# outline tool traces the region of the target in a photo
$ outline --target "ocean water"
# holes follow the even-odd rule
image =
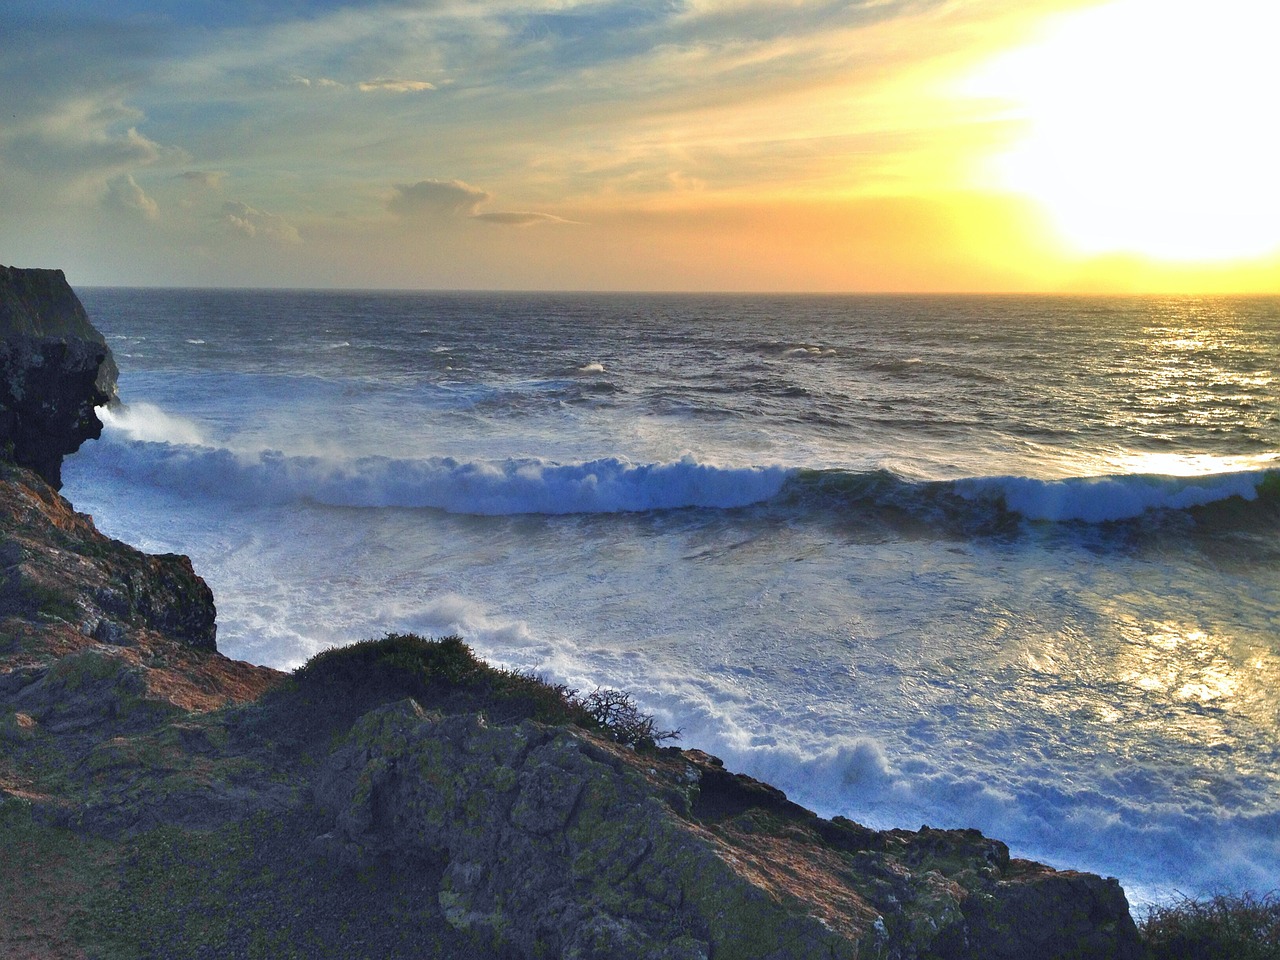
[[[106,532],[148,550],[188,553],[217,596],[220,648],[229,655],[288,669],[327,647],[398,630],[462,634],[485,658],[575,685],[625,687],[683,739],[781,787],[802,804],[879,827],[976,826],[1025,857],[1120,877],[1133,901],[1278,886],[1280,852],[1280,300],[1207,298],[845,297],[422,294],[83,289],[82,300],[116,354],[125,409],[105,412],[105,434],[66,462],[64,492]]]

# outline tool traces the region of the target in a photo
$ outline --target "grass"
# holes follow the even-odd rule
[[[314,810],[304,808],[278,817],[259,816],[209,832],[162,827],[134,836],[115,870],[114,883],[88,892],[70,926],[91,960],[349,960],[353,957],[376,957],[380,960],[435,960],[467,956],[469,935],[452,930],[440,917],[436,895],[444,865],[407,855],[389,864],[377,861],[367,876],[307,852],[307,844],[327,825]]]
[[[40,615],[69,622],[76,622],[79,617],[79,611],[72,596],[66,590],[33,582],[23,583],[21,591],[33,611]]]
[[[552,683],[530,673],[493,667],[476,657],[468,645],[456,635],[430,640],[413,634],[388,634],[384,637],[326,650],[312,657],[293,674],[291,688],[283,695],[331,711],[340,711],[349,720],[380,704],[411,697],[427,708],[447,712],[482,711],[491,723],[504,724],[530,719],[554,725],[572,724],[638,748],[651,748],[661,741],[679,738],[679,731],[659,730],[653,717],[642,713],[629,693],[600,687],[586,695],[564,685]]]
[[[116,865],[121,855],[119,847],[111,842],[39,824],[32,817],[30,804],[12,797],[0,802],[0,933],[0,955],[11,960],[68,960],[85,956],[77,944],[73,918],[80,906],[95,895],[113,889]]]
[[[1280,894],[1275,891],[1259,896],[1248,893],[1237,895],[1220,895],[1205,899],[1183,898],[1169,905],[1153,907],[1139,924],[1140,932],[1151,953],[1152,960],[1280,960]]]

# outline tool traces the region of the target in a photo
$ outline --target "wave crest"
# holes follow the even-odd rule
[[[667,510],[689,507],[727,509],[764,501],[776,496],[791,472],[781,467],[730,468],[696,462],[691,456],[669,463],[633,464],[624,459],[610,458],[563,465],[534,458],[468,462],[448,458],[399,459],[373,456],[348,459],[287,455],[273,450],[241,455],[224,448],[128,440],[109,445],[113,469],[157,485],[211,496],[278,503],[304,499],[332,506],[434,508],[454,513],[479,515],[609,513]]]
[[[1099,523],[1132,519],[1154,510],[1186,510],[1237,497],[1247,501],[1255,500],[1268,475],[1268,471],[1247,471],[1196,477],[1145,475],[1106,476],[1047,481],[1020,477],[981,478],[956,482],[957,493],[967,498],[996,502],[1029,520]]]
[[[858,473],[839,471],[800,471],[791,490],[801,500],[819,499],[838,509],[866,512],[903,512],[924,519],[940,520],[972,530],[1004,528],[1010,521],[1099,524],[1135,520],[1153,512],[1194,510],[1234,499],[1250,503],[1264,496],[1268,502],[1280,502],[1280,471],[1263,469],[1191,477],[1139,474],[1047,479],[1012,476],[976,477],[945,481],[910,481],[885,470]]]
[[[1004,528],[1019,521],[1096,524],[1132,520],[1157,511],[1185,511],[1231,500],[1280,502],[1280,470],[1262,469],[1191,477],[1135,474],[1047,480],[1015,476],[976,477],[945,481],[913,481],[887,471],[808,470],[782,466],[727,466],[702,462],[689,454],[676,461],[637,464],[616,456],[569,464],[539,458],[463,461],[450,457],[402,458],[371,456],[353,458],[289,455],[273,450],[241,452],[205,444],[196,426],[143,403],[122,412],[104,408],[98,411],[108,429],[92,455],[109,459],[112,469],[137,481],[217,497],[279,503],[305,499],[333,506],[430,508],[475,515],[614,513],[695,508],[730,509],[765,503],[810,514],[829,514],[834,519],[902,515],[976,532]]]

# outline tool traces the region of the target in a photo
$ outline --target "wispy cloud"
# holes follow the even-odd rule
[[[319,89],[343,89],[345,85],[335,80],[326,77],[312,78],[294,74],[289,77],[289,83],[294,86]]]
[[[227,177],[225,171],[211,171],[189,170],[177,174],[177,178],[192,186],[208,189],[220,189]]]
[[[510,226],[530,226],[542,223],[550,223],[571,224],[575,221],[545,213],[533,212],[493,212],[472,214],[474,219],[495,224]]]
[[[436,89],[435,85],[429,82],[417,80],[397,79],[377,79],[358,83],[358,89],[363,92],[382,92],[403,93],[422,92]]]
[[[282,217],[256,209],[242,202],[236,201],[228,201],[222,207],[222,222],[235,232],[245,237],[268,240],[278,244],[289,245],[302,243],[299,231]]]
[[[109,181],[103,203],[107,209],[146,220],[153,221],[159,218],[159,205],[142,190],[131,175],[123,175]]]

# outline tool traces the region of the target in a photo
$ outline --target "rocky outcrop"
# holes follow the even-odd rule
[[[116,398],[117,368],[102,334],[92,327],[82,306],[60,270],[28,269],[0,266],[0,447],[14,462],[33,469],[56,489],[60,487],[62,457],[77,450],[84,440],[99,437],[102,427],[93,409]]]
[[[636,753],[573,729],[528,723],[493,728],[477,715],[432,716],[410,699],[367,713],[322,766],[313,793],[334,827],[313,843],[313,850],[359,867],[409,852],[444,865],[437,896],[444,920],[525,957],[626,960],[726,957],[757,958],[1138,958],[1142,953],[1118,882],[1009,859],[1007,847],[974,831],[872,831],[846,820],[824,821],[765,784],[725,772],[717,760],[695,751]]]
[[[212,592],[184,555],[148,555],[99,533],[88,516],[79,513],[38,475],[17,466],[0,462],[0,628],[11,636],[70,629],[92,641],[118,647],[138,644],[161,636],[191,649],[216,651],[216,612]]]

